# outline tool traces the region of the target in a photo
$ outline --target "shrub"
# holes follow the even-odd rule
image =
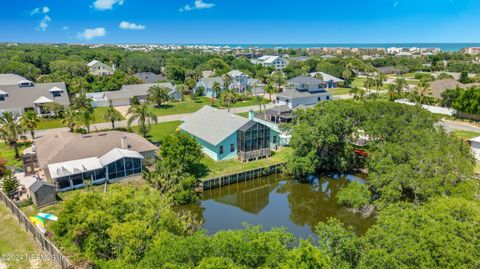
[[[364,184],[353,181],[339,191],[336,198],[339,205],[344,206],[350,208],[358,209],[363,207],[368,204],[371,196],[367,186]]]

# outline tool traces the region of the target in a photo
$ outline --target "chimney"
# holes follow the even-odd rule
[[[121,143],[122,149],[127,149],[128,145],[127,144],[127,138],[128,137],[124,136],[122,137],[121,138]]]

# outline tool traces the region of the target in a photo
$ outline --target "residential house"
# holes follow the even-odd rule
[[[283,69],[288,65],[288,61],[284,58],[280,56],[270,55],[266,55],[259,58],[250,61],[254,64],[259,64],[266,67],[272,67],[276,70],[278,71]]]
[[[430,83],[430,87],[432,94],[432,96],[438,99],[441,99],[441,94],[448,89],[454,89],[456,88],[467,89],[474,86],[480,86],[480,83],[463,84],[454,79],[445,79],[441,80],[436,80]]]
[[[153,86],[157,85],[169,89],[169,95],[172,100],[181,100],[182,96],[180,92],[178,92],[173,84],[169,82],[165,83],[160,83],[140,84],[124,85],[120,90],[116,91],[108,91],[103,93],[103,95],[99,94],[94,96],[88,95],[94,102],[95,106],[107,106],[110,104],[115,107],[120,106],[129,106],[132,98],[135,97],[141,102],[147,101],[148,94],[148,90]]]
[[[65,83],[61,82],[53,83],[34,83],[19,76],[8,74],[2,74],[0,77],[0,114],[7,112],[12,112],[19,116],[23,115],[28,110],[34,111],[41,116],[50,115],[50,112],[45,109],[45,105],[49,103],[57,103],[65,107],[67,107],[70,103]]]
[[[184,118],[182,123],[179,128],[183,131],[191,135],[202,147],[204,153],[214,160],[238,159],[242,161],[248,161],[271,156],[271,149],[277,148],[279,144],[279,133],[265,125],[250,119],[229,113],[225,111],[208,106],[204,106],[203,108],[192,114]]]
[[[209,77],[205,78],[201,78],[197,83],[193,90],[195,94],[202,86],[203,90],[203,95],[209,97],[219,97],[216,95],[218,95],[213,88],[213,87],[217,82],[220,86],[221,90],[225,89],[224,88],[224,82],[222,77]]]
[[[233,81],[232,83],[229,87],[234,89],[238,91],[239,92],[244,92],[247,88],[249,85],[249,79],[247,75],[242,72],[238,70],[233,70],[227,73],[232,79]]]
[[[101,62],[96,60],[93,60],[87,64],[90,70],[90,72],[92,75],[101,76],[106,76],[113,75],[113,74],[115,71],[115,67],[113,66],[109,66]]]
[[[342,83],[344,80],[341,79],[323,72],[313,72],[309,75],[315,78],[319,79],[323,81],[323,88],[334,88],[338,87],[338,83]]]
[[[137,73],[133,74],[133,76],[138,78],[139,79],[144,83],[149,84],[153,83],[157,83],[161,81],[165,80],[165,78],[164,76],[160,74],[156,74],[151,72],[139,72],[141,73]]]
[[[282,92],[276,94],[276,103],[279,105],[285,105],[292,109],[293,109],[300,105],[303,106],[312,106],[318,103],[318,102],[330,100],[332,99],[332,94],[326,91],[323,87],[325,81],[309,76],[299,76],[288,80],[289,87]]]
[[[267,126],[278,133],[279,133],[279,144],[283,146],[289,145],[291,136],[289,132],[282,129],[280,127],[281,124],[288,123],[293,120],[293,110],[289,107],[285,105],[278,105],[270,108],[263,112],[258,112],[256,113],[252,111],[249,112],[249,118]]]
[[[47,133],[34,139],[34,145],[31,151],[36,155],[38,167],[42,170],[45,175],[46,179],[54,183],[58,191],[64,191],[84,187],[87,181],[93,184],[100,184],[106,182],[114,182],[129,176],[138,175],[142,172],[142,165],[145,158],[155,158],[157,147],[144,138],[134,133],[114,131],[105,132],[85,135],[75,133],[59,132]]]
[[[462,49],[463,52],[469,54],[475,55],[480,54],[480,47],[470,47]]]

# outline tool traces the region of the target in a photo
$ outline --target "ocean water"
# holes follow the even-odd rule
[[[223,46],[249,48],[308,48],[331,47],[361,48],[379,48],[400,47],[404,47],[409,48],[413,47],[422,48],[439,48],[443,51],[449,51],[447,52],[458,51],[467,47],[480,47],[480,43],[335,43],[325,44],[320,43],[316,44],[204,44],[206,45]]]

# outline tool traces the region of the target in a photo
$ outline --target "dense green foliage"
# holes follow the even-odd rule
[[[359,209],[367,205],[369,202],[371,195],[366,185],[355,181],[353,181],[345,187],[340,190],[336,197],[338,203],[342,206],[350,208]]]
[[[473,114],[480,114],[480,88],[477,88],[473,87],[471,88],[466,90],[460,91],[458,92],[460,93],[453,103],[453,108],[454,108],[459,111],[466,113]]]
[[[13,192],[17,191],[18,187],[19,187],[20,183],[19,181],[11,170],[4,170],[2,166],[2,176],[0,184],[4,193],[9,194]]]

